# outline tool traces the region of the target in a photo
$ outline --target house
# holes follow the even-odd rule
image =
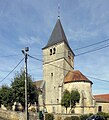
[[[65,109],[62,105],[61,107],[61,100],[63,93],[66,89],[70,91],[73,90],[78,90],[78,91],[80,94],[80,100],[78,104],[76,104],[75,111],[75,113],[79,114],[94,113],[98,112],[99,111],[109,112],[109,107],[105,107],[108,106],[109,106],[109,99],[104,99],[105,97],[103,99],[99,99],[99,97],[101,98],[104,96],[93,96],[92,91],[92,81],[90,80],[83,74],[78,70],[74,70],[74,59],[75,55],[69,44],[66,36],[63,29],[60,19],[58,19],[50,37],[47,44],[45,46],[42,50],[43,52],[43,81],[41,81],[42,85],[41,83],[40,88],[42,92],[39,96],[39,106],[40,110],[42,110],[46,109],[47,112],[52,113],[65,113]],[[36,82],[36,84],[40,81]],[[70,108],[68,111],[70,112]]]
[[[108,113],[109,111],[109,94],[102,94],[98,95],[94,95],[94,96],[96,103],[96,111],[99,112],[104,112]]]

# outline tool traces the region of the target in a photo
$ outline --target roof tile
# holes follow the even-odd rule
[[[64,83],[75,82],[82,82],[82,81],[86,82],[90,82],[92,85],[92,82],[78,70],[74,70],[76,71],[69,71],[65,77],[64,82]]]
[[[102,94],[98,95],[94,95],[95,100],[101,102],[109,102],[109,94]]]

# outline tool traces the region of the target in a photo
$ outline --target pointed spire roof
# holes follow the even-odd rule
[[[56,44],[59,43],[63,42],[63,41],[69,46],[68,42],[63,29],[62,25],[60,21],[60,19],[58,19],[54,28],[51,35],[47,44],[44,48],[46,48]]]

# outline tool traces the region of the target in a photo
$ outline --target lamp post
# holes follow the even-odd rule
[[[28,75],[27,72],[27,63],[28,55],[29,47],[24,47],[26,48],[22,50],[23,55],[24,53],[25,59],[25,64],[24,68],[25,72],[25,120],[29,120],[28,111],[28,101],[27,88],[28,81],[27,76]]]

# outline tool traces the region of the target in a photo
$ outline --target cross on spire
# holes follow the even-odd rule
[[[60,7],[59,0],[58,1],[58,19],[60,19]]]

